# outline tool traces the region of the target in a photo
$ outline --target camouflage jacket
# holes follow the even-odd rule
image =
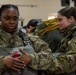
[[[67,54],[63,53],[55,52],[57,53],[52,53],[51,50],[45,42],[43,41],[37,36],[30,34],[28,34],[28,36],[32,43],[32,45],[34,48],[36,52],[37,53],[31,54],[30,55],[32,59],[29,65],[28,66],[34,69],[39,70],[45,70],[43,71],[48,70],[48,72],[51,72],[56,74],[63,73],[68,73],[75,70],[76,68],[76,63],[75,65],[76,60],[75,58],[76,56],[75,47],[74,50],[70,50],[73,51],[69,53],[68,51]],[[18,33],[15,33],[11,35],[8,33],[0,29],[0,46],[2,47],[6,47],[4,48],[9,47],[10,47],[10,48],[23,46],[22,38],[20,38]],[[72,43],[74,46],[75,44],[75,42],[73,42],[75,40],[75,36],[73,40],[72,38],[72,40],[69,44],[70,46],[72,41]],[[0,59],[1,63],[0,61],[0,70],[3,69],[2,62]],[[1,57],[0,57],[1,60],[3,58]],[[68,49],[72,49],[72,45],[71,48]]]
[[[56,29],[45,32],[44,35],[40,35],[42,34],[40,33],[39,32],[44,29],[39,30],[40,26],[37,26],[37,27],[33,29],[36,31],[32,32],[31,30],[31,34],[32,33],[35,35],[41,36],[39,37],[46,42],[49,46],[49,48],[52,50],[53,54],[56,50],[58,46],[58,45],[63,38],[63,37],[60,32],[58,28],[56,28]]]
[[[33,48],[34,46],[35,52],[36,52],[40,54],[35,55],[36,54],[30,54],[31,57],[33,61],[36,59],[37,61],[36,65],[38,62],[39,64],[39,60],[40,62],[42,61],[43,63],[46,59],[47,61],[49,57],[51,53],[51,50],[49,49],[47,44],[43,41],[39,39],[40,38],[36,36],[32,36],[31,34],[29,35],[28,36],[32,43]],[[12,35],[6,32],[1,29],[0,30],[0,50],[2,50],[2,48],[14,48],[24,46],[22,38],[20,37],[18,32],[13,33]],[[5,70],[2,59],[4,55],[2,56],[1,54],[0,59],[0,70],[1,72],[4,68]],[[41,54],[41,58],[40,59],[39,57]],[[47,62],[45,63],[48,64]],[[38,52],[42,52],[40,53]],[[38,58],[34,58],[36,57]],[[5,51],[5,50],[4,49],[4,51]],[[9,54],[9,53],[8,52],[8,54]],[[43,58],[45,59],[42,59]],[[49,61],[48,60],[48,62],[49,62]],[[44,65],[45,65],[45,64],[44,63]],[[38,66],[39,66],[39,65],[38,64]],[[41,59],[41,61],[40,60]]]
[[[76,47],[75,45],[76,37],[75,32],[72,32],[76,30],[76,26],[75,25],[73,26],[68,27],[68,29],[64,29],[69,31],[64,31],[68,33],[64,36],[65,38],[63,40],[63,42],[61,42],[57,52],[53,53],[51,53],[50,58],[50,64],[49,62],[47,66],[46,62],[45,65],[43,65],[44,61],[43,63],[41,62],[42,63],[39,62],[38,65],[40,63],[41,65],[40,66],[40,67],[36,64],[37,60],[32,61],[31,66],[33,69],[37,69],[42,70],[40,69],[44,70],[48,70],[48,73],[52,73],[50,74],[54,73],[53,74],[68,73],[72,72],[76,70],[76,63],[75,65],[76,59],[75,60],[76,56],[76,49],[75,51]],[[35,34],[38,35],[38,34],[37,30],[36,33],[32,33],[34,36]],[[68,75],[70,75],[69,73]],[[74,37],[71,37],[72,36]],[[35,64],[37,65],[34,65]]]

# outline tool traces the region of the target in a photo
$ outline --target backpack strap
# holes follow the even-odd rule
[[[31,42],[26,34],[23,30],[24,29],[20,29],[19,31],[19,35],[22,39],[24,44],[24,46],[29,45],[31,45]]]

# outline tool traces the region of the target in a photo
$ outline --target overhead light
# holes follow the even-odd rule
[[[49,15],[48,20],[51,19],[55,18],[55,16],[50,16]]]
[[[48,20],[54,18],[58,17],[57,16],[57,13],[49,13],[48,16]]]

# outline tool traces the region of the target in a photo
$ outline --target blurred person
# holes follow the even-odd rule
[[[25,28],[27,33],[28,33],[34,28],[37,26],[38,22],[36,19],[31,19],[26,26],[22,27]]]
[[[32,33],[33,35],[37,35],[43,40],[47,43],[48,43],[49,47],[51,48],[52,52],[56,52],[54,51],[56,50],[58,45],[62,39],[63,38],[61,34],[60,35],[59,26],[57,24],[57,18],[52,19],[43,21],[41,19],[40,24],[37,19],[32,19],[28,22],[26,26],[23,27],[24,31],[26,31],[28,33]]]

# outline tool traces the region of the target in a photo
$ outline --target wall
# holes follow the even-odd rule
[[[20,17],[24,19],[24,25],[26,25],[29,20],[33,18],[40,19],[47,19],[48,18],[48,14],[51,13],[56,13],[59,9],[63,8],[61,6],[61,0],[0,0],[0,5],[5,4],[10,4],[11,3],[12,4],[19,5],[18,8],[19,6],[20,16]],[[37,7],[27,7],[27,5],[37,5]],[[20,6],[23,5],[25,6]]]

